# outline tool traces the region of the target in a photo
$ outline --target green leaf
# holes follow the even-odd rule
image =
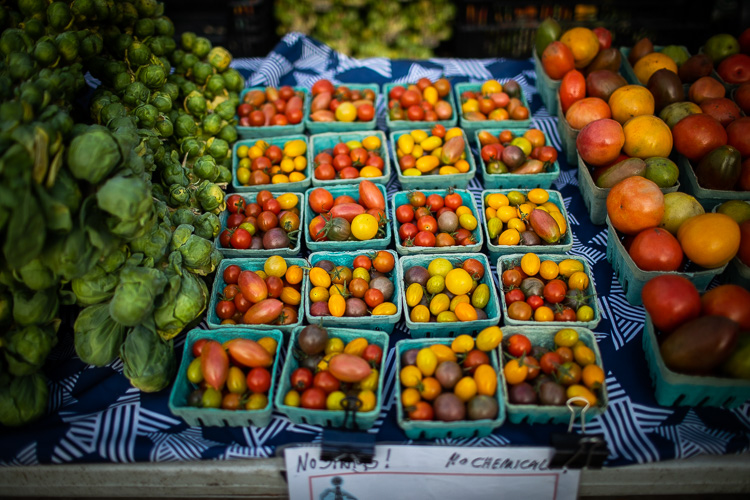
[[[3,248],[3,252],[10,268],[18,268],[29,262],[39,255],[43,248],[46,234],[44,217],[38,207],[35,199],[31,192],[27,191],[21,202],[14,210],[8,226],[6,238]]]

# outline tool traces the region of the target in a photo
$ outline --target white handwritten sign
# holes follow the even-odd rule
[[[475,499],[573,500],[577,497],[580,474],[578,470],[552,470],[547,468],[554,451],[550,448],[515,447],[479,448],[440,446],[404,446],[377,446],[373,462],[369,464],[320,460],[320,447],[298,447],[285,450],[285,455],[290,498],[294,500],[327,500],[340,499],[353,500],[470,498]]]

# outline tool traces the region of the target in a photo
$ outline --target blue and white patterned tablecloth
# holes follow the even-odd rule
[[[321,427],[294,424],[277,412],[266,428],[192,428],[171,414],[166,404],[171,387],[155,394],[142,393],[128,385],[119,360],[103,368],[86,366],[75,356],[71,332],[66,332],[51,356],[46,371],[51,383],[48,416],[21,429],[0,428],[0,465],[22,465],[58,463],[212,460],[270,456],[283,444],[321,440]],[[593,268],[599,303],[604,319],[595,331],[607,374],[609,409],[587,426],[587,431],[604,434],[610,451],[608,465],[643,463],[703,454],[736,454],[750,450],[750,403],[733,410],[711,408],[661,407],[656,403],[641,344],[644,308],[629,306],[606,258],[606,227],[592,225],[578,189],[575,170],[561,155],[562,174],[553,187],[561,192],[570,215],[575,240],[571,253],[586,258]],[[362,83],[413,82],[422,77],[434,79],[444,76],[455,82],[515,78],[529,96],[535,125],[544,131],[559,151],[560,143],[555,121],[543,107],[535,88],[535,77],[531,60],[481,59],[434,59],[414,61],[379,58],[358,60],[339,54],[319,42],[298,34],[287,35],[266,58],[236,60],[232,65],[246,76],[248,85],[297,85],[309,87],[317,80],[325,77],[336,83]],[[438,444],[477,446],[548,446],[551,433],[565,431],[565,425],[518,425],[506,423],[486,438],[437,440]],[[383,412],[372,431],[380,442],[410,442],[397,425],[394,401],[395,363],[393,347],[388,353]],[[409,336],[402,319],[391,337],[391,345]],[[469,186],[480,205],[481,182],[475,178]],[[385,130],[384,102],[379,102],[379,128]],[[389,195],[400,189],[395,173],[388,186]],[[177,338],[176,355],[181,355],[184,337]]]

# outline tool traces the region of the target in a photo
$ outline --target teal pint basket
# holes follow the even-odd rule
[[[380,139],[381,145],[378,151],[384,163],[383,175],[376,177],[370,177],[366,179],[372,182],[385,185],[390,180],[391,174],[390,156],[388,150],[387,141],[385,133],[381,131],[373,131],[367,132],[356,131],[352,132],[333,132],[310,136],[310,146],[308,149],[308,165],[315,165],[314,159],[316,155],[326,149],[331,149],[337,144],[341,142],[347,142],[351,140],[361,141],[365,138],[371,136],[375,136]],[[322,186],[345,185],[343,184],[355,185],[359,184],[364,178],[323,180],[316,179],[313,171],[312,185],[315,187]]]
[[[498,296],[490,274],[491,270],[487,256],[481,253],[462,253],[460,254],[442,254],[405,256],[400,258],[401,274],[402,278],[408,269],[418,265],[427,268],[430,262],[437,258],[445,258],[455,266],[459,265],[464,261],[471,258],[479,260],[485,268],[485,273],[479,283],[488,285],[490,293],[490,298],[484,310],[488,318],[469,322],[447,322],[441,323],[433,322],[423,323],[410,321],[410,309],[406,303],[406,285],[403,279],[400,284],[406,325],[412,338],[454,337],[463,334],[475,334],[487,327],[498,325],[501,317]]]
[[[443,175],[436,174],[413,176],[406,176],[402,174],[401,170],[398,166],[397,153],[397,142],[399,137],[410,132],[401,130],[390,133],[390,145],[399,182],[404,189],[447,189],[451,187],[461,189],[466,189],[470,181],[475,177],[477,168],[466,134],[463,130],[462,135],[465,142],[465,150],[466,160],[469,164],[470,168],[468,172],[455,174]],[[430,129],[418,129],[424,131],[430,133]],[[423,126],[420,122],[419,126]]]
[[[633,66],[629,63],[628,57],[632,48],[630,47],[620,47],[620,50],[622,57],[620,72],[629,84],[644,86],[638,79],[635,74]],[[655,45],[654,48],[654,52],[661,52],[666,46]],[[712,76],[716,77],[719,75],[715,75],[715,71],[712,70]],[[687,47],[682,46],[688,53],[690,56],[690,52],[687,49]]]
[[[537,254],[541,262],[548,260],[558,263],[566,259],[573,259],[582,262],[585,272],[589,278],[589,285],[585,291],[585,295],[592,297],[588,305],[593,309],[594,315],[592,320],[584,322],[580,321],[553,321],[541,323],[537,322],[532,319],[526,320],[521,320],[513,319],[508,317],[508,306],[506,303],[504,293],[500,293],[500,300],[506,326],[525,326],[533,327],[542,325],[559,328],[578,327],[593,329],[597,327],[602,318],[593,281],[594,274],[590,266],[586,260],[573,255],[563,254]],[[519,264],[524,254],[518,253],[510,255],[500,256],[497,261],[497,266],[496,266],[499,283],[502,283],[502,274],[504,270],[512,267],[512,263]]]
[[[489,233],[486,216],[486,211],[487,207],[486,200],[489,195],[497,193],[507,195],[510,191],[520,191],[518,190],[511,190],[486,190],[482,192],[482,211],[483,217],[482,222],[483,230],[487,238],[487,246],[491,257],[495,259],[499,256],[517,253],[523,251],[537,253],[566,253],[572,249],[573,245],[573,238],[570,220],[561,193],[557,191],[549,190],[549,201],[555,204],[560,210],[565,219],[567,227],[565,232],[562,236],[557,244],[533,245],[526,246],[516,245],[499,245],[492,243]],[[525,195],[528,195],[528,190],[519,190]]]
[[[309,115],[311,100],[309,90],[303,87],[293,87],[294,91],[303,93],[303,119],[299,124],[283,125],[277,125],[254,127],[240,126],[236,126],[238,134],[241,139],[251,139],[266,138],[290,135],[300,134],[304,133],[305,125],[304,117]],[[251,87],[243,89],[240,95],[240,103],[244,102],[245,95],[252,90],[259,90],[264,91],[266,87]]]
[[[388,131],[407,130],[411,130],[415,128],[421,128],[430,129],[438,124],[442,125],[447,129],[456,126],[458,122],[458,115],[459,111],[456,105],[452,90],[443,99],[451,105],[453,112],[451,118],[446,120],[427,121],[391,120],[386,108],[386,126]],[[387,83],[382,85],[382,93],[384,101],[387,105],[390,90],[394,87],[399,85],[405,88],[409,85],[405,83]]]
[[[391,225],[386,223],[385,227],[386,234],[384,238],[380,238],[364,241],[351,240],[343,241],[314,241],[310,233],[309,224],[317,215],[310,207],[309,202],[304,206],[306,223],[304,227],[304,236],[307,249],[313,252],[322,251],[354,251],[377,250],[386,249],[391,241]],[[347,195],[352,196],[355,200],[359,200],[359,194],[358,185],[337,185],[324,188],[331,193],[334,199],[341,195]],[[385,186],[379,184],[375,184],[381,192],[386,200],[388,199]],[[312,188],[307,190],[305,198],[309,201],[311,193],[316,189],[324,189],[322,188]]]
[[[309,163],[304,169],[305,179],[301,181],[275,184],[248,185],[248,186],[243,185],[237,181],[237,172],[239,160],[237,153],[237,149],[241,146],[245,145],[249,147],[253,146],[258,139],[238,140],[234,145],[232,151],[232,185],[234,192],[244,193],[265,190],[273,192],[301,192],[308,188],[311,184],[312,170]],[[288,141],[300,139],[304,140],[309,151],[309,144],[307,136],[303,135],[291,135],[263,139],[270,145],[275,145],[279,147],[283,150],[285,145]]]
[[[305,314],[308,324],[321,324],[326,327],[349,328],[356,329],[360,328],[391,333],[401,318],[402,310],[401,289],[399,285],[403,280],[398,262],[398,255],[393,250],[384,250],[394,257],[395,266],[388,277],[395,287],[390,302],[396,305],[396,313],[388,316],[343,317],[325,316],[312,316],[310,312],[310,301],[308,300],[305,306]],[[311,266],[322,260],[329,260],[338,266],[343,265],[351,268],[354,260],[359,255],[363,255],[363,252],[317,252],[311,254],[308,259]],[[305,280],[310,288],[309,277],[306,273]]]
[[[642,342],[645,355],[655,390],[655,396],[659,405],[666,406],[714,407],[736,408],[744,404],[750,397],[750,381],[746,380],[711,376],[702,376],[681,374],[673,371],[666,366],[660,353],[656,331],[649,314],[647,312]]]
[[[544,70],[540,57],[534,49],[534,55],[533,59],[536,78],[536,87],[544,105],[551,116],[554,112],[559,100],[559,89],[563,80],[554,80],[549,77]]]
[[[227,226],[227,221],[229,214],[228,210],[224,210],[219,217],[221,228],[219,235],[215,239],[215,245],[221,252],[225,258],[258,257],[269,257],[275,255],[279,255],[285,257],[289,257],[299,255],[301,248],[301,238],[298,233],[296,244],[291,248],[267,249],[237,249],[229,247],[222,247],[220,240],[220,236]],[[304,207],[305,201],[304,194],[300,193],[277,193],[275,197],[285,194],[295,194],[298,198],[298,207],[300,210],[300,227],[304,227]],[[241,195],[247,204],[256,202],[257,197],[257,193],[246,193]]]
[[[409,439],[471,438],[488,436],[495,429],[499,427],[504,423],[506,416],[504,399],[501,395],[499,382],[495,398],[498,404],[498,414],[494,419],[464,420],[452,422],[432,421],[423,421],[409,420],[401,403],[401,396],[402,388],[400,382],[396,380],[396,397],[397,419],[398,425],[402,428]],[[435,344],[450,345],[450,339],[409,339],[399,341],[396,345],[396,374],[400,373],[402,367],[401,356],[405,351],[412,349],[421,349]],[[497,351],[493,350],[489,354],[491,366],[499,373],[499,367]]]
[[[173,415],[181,417],[188,425],[195,427],[219,426],[232,427],[245,427],[251,425],[258,427],[264,427],[271,421],[278,368],[283,338],[282,332],[276,329],[268,330],[259,330],[243,328],[230,328],[222,330],[210,330],[194,329],[188,332],[178,373],[170,394],[168,405]],[[189,382],[187,376],[188,367],[194,358],[192,352],[192,345],[200,339],[208,339],[223,343],[229,340],[239,338],[258,340],[264,337],[272,337],[277,343],[277,349],[274,355],[274,363],[270,369],[271,375],[271,384],[268,395],[268,403],[265,408],[257,410],[226,410],[219,408],[200,408],[188,406],[187,401],[190,394],[197,386]]]
[[[522,120],[487,120],[475,121],[465,120],[462,113],[459,115],[459,126],[468,134],[490,127],[495,128],[501,127],[508,128],[527,128],[531,126],[532,118],[531,109],[526,96],[522,88],[520,100],[529,111],[529,115],[528,119]],[[454,89],[456,101],[460,107],[461,101],[461,95],[466,91],[476,92],[481,90],[482,83],[458,83]],[[499,81],[504,84],[510,77]]]
[[[577,150],[576,141],[577,137],[580,132],[580,129],[576,129],[571,126],[562,111],[561,103],[558,100],[556,108],[557,118],[557,126],[561,144],[562,147],[569,165],[574,165],[577,158]]]
[[[471,245],[463,246],[457,244],[453,246],[443,247],[428,247],[406,246],[400,241],[399,232],[400,225],[395,215],[397,207],[409,203],[408,198],[409,192],[405,191],[399,191],[391,198],[391,214],[395,244],[399,255],[407,255],[441,253],[455,253],[480,252],[483,244],[483,238],[480,226],[481,216],[478,212],[476,203],[472,194],[466,190],[454,190],[454,192],[460,195],[463,201],[463,205],[468,206],[472,211],[473,215],[477,218],[478,224],[476,228],[471,232],[477,242]],[[434,194],[438,194],[444,197],[449,192],[446,190],[419,190],[427,196]]]
[[[707,269],[699,267],[695,264],[691,263],[689,268],[696,269],[683,272],[646,271],[640,269],[630,256],[619,238],[616,230],[607,216],[606,221],[608,230],[607,239],[607,258],[613,268],[614,272],[624,291],[626,298],[631,305],[637,306],[642,305],[641,292],[646,283],[655,277],[666,274],[683,276],[693,283],[699,292],[704,292],[714,277],[720,274],[726,269],[727,265],[714,269]]]
[[[571,411],[566,404],[561,406],[522,404],[514,404],[509,402],[508,389],[502,369],[504,365],[502,345],[498,349],[501,369],[499,371],[500,384],[506,409],[508,420],[515,424],[568,424],[571,419]],[[503,337],[508,338],[515,334],[521,334],[526,336],[534,346],[538,345],[553,350],[554,346],[554,335],[562,327],[542,326],[535,327],[509,327],[503,328]],[[582,418],[587,422],[604,413],[608,406],[608,393],[605,385],[596,396],[600,404],[587,408],[584,414],[582,406],[572,406],[577,423]],[[603,368],[601,353],[598,347],[595,335],[590,329],[579,327],[564,327],[573,329],[579,334],[579,339],[594,351],[597,365]]]
[[[587,166],[579,154],[577,154],[578,172],[577,177],[581,194],[585,205],[589,213],[592,223],[596,225],[605,225],[607,214],[606,201],[610,189],[601,188],[596,185]],[[679,180],[675,185],[668,188],[662,188],[661,190],[664,194],[678,191],[681,185]],[[680,165],[681,178],[683,169]]]
[[[384,381],[389,338],[387,333],[375,331],[335,328],[327,328],[329,338],[334,337],[342,339],[345,344],[352,340],[361,337],[367,339],[368,343],[373,343],[381,347],[383,351],[383,357],[378,368],[379,378],[376,407],[368,412],[357,412],[355,422],[351,417],[345,421],[346,413],[341,410],[314,410],[284,405],[284,397],[291,388],[290,376],[293,371],[299,367],[299,363],[293,354],[297,344],[297,338],[304,327],[296,327],[292,333],[288,346],[286,358],[276,394],[275,403],[276,409],[287,416],[294,423],[315,425],[327,427],[354,429],[355,428],[362,430],[372,428],[381,413],[382,401],[384,394]]]
[[[211,297],[206,315],[206,319],[209,329],[229,329],[233,328],[263,330],[279,330],[288,334],[294,328],[303,324],[303,312],[307,302],[309,293],[306,280],[303,280],[301,291],[301,300],[298,310],[298,318],[296,322],[286,325],[261,324],[255,325],[231,325],[221,324],[221,320],[216,313],[216,305],[226,285],[222,275],[229,265],[237,265],[243,270],[263,270],[266,258],[238,258],[222,260],[216,272]],[[307,259],[290,257],[286,257],[285,260],[288,266],[297,265],[301,267],[308,267]]]
[[[734,257],[727,266],[727,268],[723,276],[728,283],[735,284],[747,289],[750,289],[750,267],[743,263],[738,257]]]
[[[704,208],[706,212],[710,212],[714,206],[730,200],[743,200],[750,201],[750,191],[742,191],[724,190],[708,189],[700,186],[691,162],[687,158],[682,155],[677,155],[677,162],[680,174],[679,178],[680,182],[684,187],[684,192],[693,195]]]
[[[375,130],[377,123],[377,110],[372,120],[364,122],[360,121],[346,122],[335,121],[331,122],[321,122],[313,121],[310,117],[312,111],[310,106],[305,108],[304,123],[306,130],[311,134],[319,134],[335,132],[340,133],[344,133],[367,130]],[[343,83],[339,86],[344,86],[352,90],[358,90],[362,91],[367,89],[374,90],[377,99],[372,104],[377,109],[377,101],[380,89],[379,85],[375,84],[365,84]],[[312,105],[312,98],[310,100]]]
[[[552,165],[547,166],[547,171],[537,174],[514,174],[510,173],[498,174],[488,174],[486,170],[487,166],[481,155],[482,147],[479,138],[479,132],[484,131],[489,132],[495,136],[499,136],[502,131],[509,130],[516,136],[521,136],[529,129],[501,128],[482,128],[474,132],[474,139],[478,154],[478,160],[477,170],[480,171],[483,179],[483,187],[486,189],[527,189],[540,188],[549,189],[559,176],[561,171],[559,162],[555,161]]]

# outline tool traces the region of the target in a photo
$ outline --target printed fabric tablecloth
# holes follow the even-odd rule
[[[310,425],[296,425],[277,412],[268,427],[191,427],[170,413],[166,403],[172,386],[156,394],[142,393],[129,385],[119,360],[102,368],[85,365],[75,354],[71,331],[61,333],[60,341],[49,360],[45,371],[50,381],[49,412],[43,419],[19,429],[0,428],[0,465],[17,465],[106,462],[213,460],[273,456],[277,448],[286,444],[320,441],[322,428]],[[562,154],[560,160],[563,172],[552,188],[562,192],[570,217],[575,242],[571,253],[585,258],[591,264],[603,319],[595,331],[604,362],[609,392],[609,409],[586,426],[587,432],[604,434],[610,452],[606,466],[652,462],[701,454],[737,454],[750,450],[750,403],[732,410],[713,408],[663,407],[656,403],[641,343],[644,318],[644,308],[629,305],[606,257],[607,227],[592,225],[578,189],[575,166],[568,165]],[[249,85],[295,85],[308,87],[323,77],[337,83],[413,83],[423,76],[434,80],[444,75],[454,82],[515,78],[530,98],[534,126],[541,128],[559,151],[561,146],[554,118],[541,105],[531,60],[483,59],[434,59],[414,61],[379,58],[360,60],[347,57],[316,41],[299,34],[289,34],[264,58],[234,60],[233,66],[243,73]],[[429,443],[475,446],[549,446],[551,432],[565,432],[566,425],[523,425],[506,423],[488,437],[469,439],[440,439]],[[402,318],[392,335],[388,356],[383,411],[372,430],[379,442],[410,443],[396,421],[394,344],[409,335]],[[482,187],[477,177],[468,185],[480,207]],[[381,98],[378,103],[379,129],[385,130],[385,101]],[[401,189],[394,171],[388,189],[389,195]],[[178,336],[175,353],[181,357],[185,334]]]

